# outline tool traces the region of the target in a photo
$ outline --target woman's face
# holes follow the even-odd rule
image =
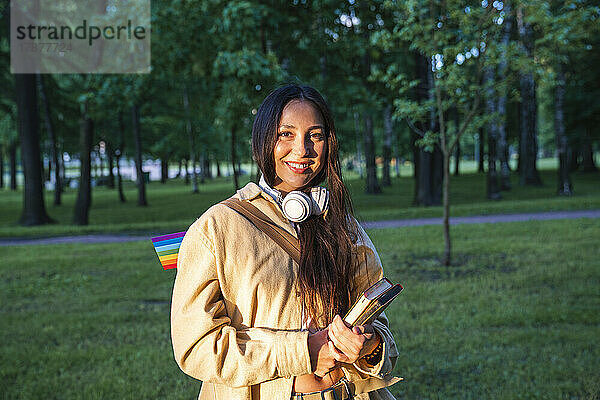
[[[277,134],[277,140],[274,150],[275,171],[276,175],[274,187],[284,195],[295,190],[301,190],[309,186],[311,181],[321,170],[326,162],[327,146],[325,127],[321,113],[310,101],[292,100],[283,108]]]

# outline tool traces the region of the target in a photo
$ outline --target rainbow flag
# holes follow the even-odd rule
[[[153,245],[164,270],[176,268],[177,266],[177,259],[180,246],[186,231],[164,235],[152,238]]]

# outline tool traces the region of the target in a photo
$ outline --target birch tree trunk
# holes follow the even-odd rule
[[[592,172],[596,172],[597,168],[594,161],[590,126],[586,126],[585,129],[581,147],[582,162],[583,172],[589,173]]]

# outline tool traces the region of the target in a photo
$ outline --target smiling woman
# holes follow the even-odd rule
[[[385,313],[372,323],[354,327],[341,320],[359,294],[384,276],[380,260],[372,243],[354,218],[348,191],[342,180],[338,155],[338,146],[332,114],[322,97],[314,88],[289,84],[270,93],[258,109],[252,132],[253,156],[263,174],[258,184],[251,182],[232,197],[259,210],[271,224],[285,231],[299,244],[300,257],[293,257],[250,221],[223,203],[213,206],[188,229],[180,247],[171,313],[173,347],[176,359],[184,372],[203,381],[200,399],[291,399],[394,399],[386,388],[398,380],[390,375],[398,354]]]
[[[276,178],[274,188],[280,191],[283,196],[291,191],[305,189],[311,181],[321,170],[326,159],[327,146],[324,123],[321,114],[310,102],[294,100],[288,103],[283,110],[278,131],[277,140],[274,151],[274,157]]]

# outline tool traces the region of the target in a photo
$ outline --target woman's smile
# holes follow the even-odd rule
[[[310,164],[308,163],[299,163],[291,162],[287,161],[289,162],[285,162],[292,171],[296,173],[303,173],[308,170]]]

